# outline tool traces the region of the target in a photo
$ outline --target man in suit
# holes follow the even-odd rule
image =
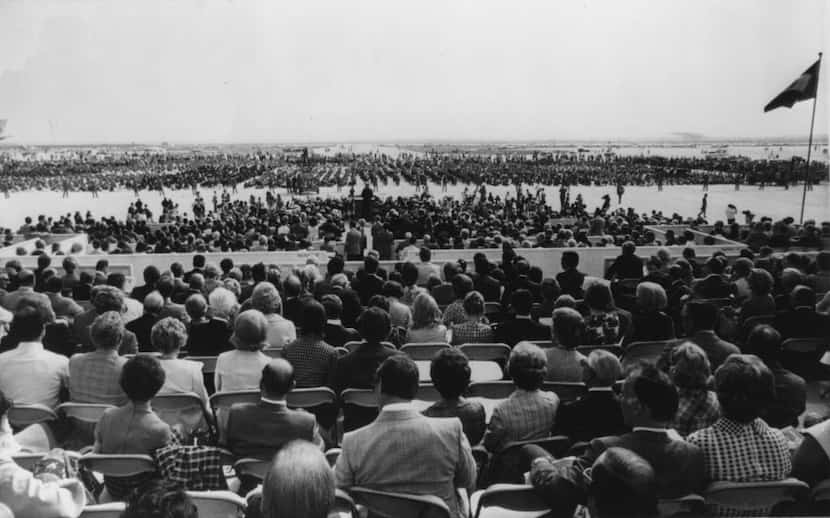
[[[737,346],[720,338],[714,330],[718,316],[718,309],[714,304],[698,301],[691,301],[686,303],[681,313],[684,326],[687,334],[686,338],[675,341],[672,346],[678,345],[686,341],[691,341],[704,350],[710,362],[712,373],[720,366],[730,354],[739,354],[740,350]]]
[[[77,315],[83,312],[83,308],[78,304],[72,298],[66,297],[61,294],[62,282],[58,276],[53,276],[45,281],[45,293],[51,302],[52,309],[55,313],[56,318],[67,318],[71,321]]]
[[[782,339],[822,337],[830,335],[830,317],[825,314],[821,314],[816,311],[816,296],[814,290],[804,285],[800,285],[795,287],[789,295],[791,309],[777,312],[773,325],[781,334]]]
[[[724,276],[724,272],[726,265],[726,259],[719,256],[712,256],[705,264],[705,268],[708,273],[706,277],[696,280],[692,286],[694,292],[699,298],[711,299],[728,298],[735,293],[734,285]]]
[[[512,347],[521,341],[549,340],[551,335],[550,327],[531,319],[532,294],[524,288],[512,292],[510,299],[510,305],[514,313],[512,318],[500,324],[496,329],[496,342],[505,343]]]
[[[190,320],[184,305],[175,303],[171,299],[175,290],[175,283],[172,277],[165,275],[159,279],[156,285],[157,290],[164,300],[164,304],[160,313],[160,318],[171,317],[177,318],[187,325]]]
[[[355,279],[352,283],[352,288],[356,290],[360,296],[361,304],[367,305],[369,300],[373,295],[380,294],[382,290],[384,281],[377,273],[379,263],[376,257],[372,255],[367,255],[364,260],[364,268],[356,273]]]
[[[164,305],[164,300],[158,292],[154,291],[145,296],[143,300],[143,315],[136,319],[126,325],[126,329],[136,335],[140,352],[147,352],[154,351],[151,341],[151,330],[153,326],[160,318],[160,313]]]
[[[148,265],[143,272],[144,285],[140,286],[134,287],[130,294],[131,297],[143,303],[144,298],[151,292],[156,289],[156,284],[161,276],[161,275],[157,267],[153,265]]]
[[[322,304],[325,309],[327,321],[324,330],[325,342],[334,347],[341,347],[351,341],[360,341],[361,337],[356,329],[344,327],[340,319],[342,312],[342,302],[338,296],[333,294],[327,294],[322,297]]]
[[[320,447],[323,446],[315,416],[302,410],[292,410],[287,407],[286,396],[295,384],[293,368],[289,362],[281,358],[272,360],[262,369],[262,378],[260,383],[261,399],[256,403],[241,403],[233,405],[229,411],[227,425],[227,445],[234,454],[241,457],[253,457],[265,460],[270,459],[285,444],[295,439],[301,439],[312,442]]]
[[[643,277],[643,263],[641,258],[636,255],[636,247],[633,242],[627,241],[622,246],[622,253],[615,260],[609,268],[605,275],[606,280],[623,279],[639,279]]]
[[[624,381],[621,400],[624,419],[633,431],[619,436],[609,436],[592,440],[583,456],[568,465],[556,467],[545,452],[539,452],[540,448],[531,446],[524,447],[526,454],[532,459],[530,476],[531,482],[552,504],[561,498],[572,500],[575,494],[584,496],[587,489],[583,473],[606,450],[615,447],[628,449],[645,459],[654,469],[658,483],[658,494],[660,498],[675,498],[702,490],[706,481],[703,454],[700,448],[685,441],[667,428],[678,408],[678,394],[669,376],[652,365],[643,365],[633,370]]]
[[[384,491],[438,496],[447,504],[453,517],[465,516],[455,490],[463,488],[470,492],[474,488],[476,468],[469,443],[458,419],[427,418],[411,405],[418,390],[418,370],[413,360],[404,355],[395,355],[386,359],[378,369],[376,388],[380,412],[376,420],[367,426],[345,434],[342,444],[342,451],[337,461],[335,472],[337,486],[346,489],[357,486]]]
[[[184,274],[183,279],[185,283],[190,283],[190,277],[195,273],[203,274],[204,269],[206,261],[205,255],[197,254],[193,256],[192,265],[193,263],[193,269],[189,271]]]
[[[21,301],[25,299],[37,300],[39,306],[45,306],[51,308],[51,301],[45,294],[34,291],[35,277],[32,271],[25,269],[21,269],[17,276],[17,283],[18,287],[13,291],[9,291],[2,299],[2,304],[4,308],[13,313],[16,311]]]
[[[125,310],[124,303],[124,296],[122,291],[112,286],[97,286],[93,293],[93,307],[75,317],[72,327],[73,342],[81,345],[81,352],[89,352],[95,349],[90,336],[90,328],[95,318],[109,311],[115,311],[123,316]],[[134,354],[138,352],[138,342],[134,333],[125,330],[121,343],[118,349],[119,354]]]

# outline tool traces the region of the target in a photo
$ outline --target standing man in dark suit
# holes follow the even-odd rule
[[[183,279],[185,283],[189,283],[191,275],[195,273],[203,274],[206,261],[205,255],[197,254],[193,258],[192,265],[193,263],[193,269],[185,273]]]
[[[302,439],[323,447],[315,416],[302,410],[292,410],[287,407],[286,396],[295,385],[293,368],[289,362],[281,358],[272,360],[262,369],[262,378],[260,383],[261,397],[259,403],[241,403],[233,405],[229,411],[227,425],[227,445],[235,455],[243,457],[253,457],[265,460],[270,459],[285,444],[295,439]]]
[[[631,241],[626,241],[622,246],[622,253],[615,260],[609,268],[605,275],[606,280],[625,279],[641,279],[643,276],[643,263],[641,258],[635,254],[636,250],[635,244]]]
[[[531,319],[532,295],[527,289],[520,289],[511,293],[510,304],[514,314],[512,318],[500,324],[496,329],[496,342],[505,343],[512,347],[521,341],[549,340],[551,336],[549,327]]]

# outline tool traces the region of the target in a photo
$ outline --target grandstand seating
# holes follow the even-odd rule
[[[651,341],[649,342],[633,342],[626,347],[621,359],[623,368],[625,370],[638,363],[643,361],[655,364],[671,341]]]

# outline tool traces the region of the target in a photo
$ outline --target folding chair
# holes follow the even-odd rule
[[[556,393],[561,402],[566,402],[573,401],[587,394],[587,386],[581,382],[549,382],[547,381],[543,383],[542,390]]]
[[[533,340],[528,342],[538,346],[539,347],[544,349],[553,347],[553,342],[550,340]]]
[[[525,456],[521,451],[523,447],[530,445],[539,446],[557,458],[563,457],[571,445],[570,439],[565,436],[559,435],[538,439],[512,442],[505,445],[501,451],[491,456],[484,482],[488,485],[496,483],[521,483],[523,479],[522,474],[527,468],[523,461]]]
[[[342,357],[347,355],[350,351],[345,347],[336,347],[335,350],[337,351],[338,357]]]
[[[145,473],[156,473],[156,467],[154,459],[150,455],[134,454],[87,454],[79,457],[79,463],[94,472],[100,473],[105,476],[120,477],[127,477],[134,476]]]
[[[815,354],[820,353],[827,349],[827,345],[830,339],[817,337],[815,338],[792,338],[784,340],[781,345],[783,353],[806,354]]]
[[[347,342],[344,346],[348,352],[354,351],[357,347],[363,343],[362,341],[353,341]],[[380,343],[387,348],[396,351],[398,350],[392,342],[384,341]]]
[[[830,515],[830,479],[826,479],[816,485],[812,490],[810,498],[811,503],[810,510],[811,513],[826,515]]]
[[[412,403],[417,410],[422,412],[441,399],[441,395],[431,382],[421,382],[416,396]]]
[[[464,343],[457,348],[466,355],[469,361],[489,361],[506,362],[509,357],[511,350],[509,346],[503,343]]]
[[[451,512],[444,501],[433,495],[417,495],[379,491],[357,487],[352,487],[348,491],[354,502],[369,509],[371,516],[381,518],[451,518]]]
[[[649,342],[634,342],[628,345],[622,356],[621,362],[624,371],[642,361],[650,363],[656,363],[670,342],[668,341],[651,341]]]
[[[22,429],[30,425],[52,421],[57,419],[56,413],[47,406],[38,404],[32,405],[15,405],[10,408],[7,413],[7,417],[10,424],[14,430]]]
[[[187,356],[186,359],[197,362],[202,363],[202,371],[204,375],[208,375],[212,376],[215,372],[216,366],[217,356]]]
[[[126,502],[111,502],[102,504],[88,505],[84,507],[79,517],[80,518],[120,518],[126,508]]]
[[[228,412],[232,405],[238,403],[258,402],[260,399],[260,391],[255,391],[240,391],[218,392],[209,397],[209,402],[214,415],[217,439],[221,445],[225,440]]]
[[[247,503],[245,499],[238,495],[230,491],[214,491],[187,491],[188,495],[197,509],[199,516],[213,518],[236,518],[243,516]]]
[[[502,320],[503,312],[501,304],[498,302],[494,302],[485,302],[484,314],[490,322],[497,322]]]
[[[489,518],[519,516],[528,518],[544,516],[550,513],[550,508],[538,495],[532,486],[513,484],[495,484],[482,491],[476,491],[471,498],[471,510],[474,510],[473,518]]]
[[[195,433],[203,431],[209,433],[215,440],[215,432],[211,424],[211,416],[202,399],[194,393],[175,393],[173,394],[158,394],[151,402],[152,407],[162,420],[172,427],[178,425],[185,434],[187,440]]]
[[[515,387],[512,381],[490,381],[486,382],[475,382],[470,384],[468,391],[470,397],[477,397],[489,399],[504,399],[510,396],[515,389]]]
[[[243,458],[238,460],[233,464],[233,468],[239,478],[246,477],[251,477],[261,482],[264,478],[271,465],[271,461],[252,458]]]
[[[325,451],[325,457],[331,467],[334,467],[342,451],[342,448],[331,448]]]
[[[685,516],[702,516],[705,512],[705,499],[700,495],[694,494],[690,494],[674,499],[660,499],[658,502],[658,513],[661,518],[669,518],[680,515]]]
[[[19,466],[29,471],[32,471],[37,462],[41,460],[48,452],[37,452],[33,453],[22,453],[11,455],[12,460]],[[80,453],[66,450],[65,454],[69,457],[77,459],[81,457]]]
[[[608,345],[584,345],[576,347],[576,351],[587,357],[592,352],[596,350],[604,350],[609,352],[613,354],[619,358],[623,355],[623,348],[617,345],[610,344]]]
[[[434,356],[440,351],[451,347],[448,343],[434,342],[429,343],[407,343],[401,347],[400,351],[408,356],[412,359],[418,361],[431,361]]]
[[[345,515],[350,518],[359,518],[360,516],[358,509],[354,501],[348,493],[341,489],[336,489],[334,510],[333,508],[330,512],[328,516],[333,517],[341,518]]]
[[[343,431],[347,432],[361,427],[372,422],[377,416],[379,412],[377,397],[372,389],[346,389],[341,393],[340,398],[342,403],[343,415]]]
[[[774,507],[806,501],[809,494],[809,486],[802,481],[792,478],[779,481],[767,482],[747,482],[743,483],[727,482],[714,482],[705,489],[703,495],[707,508],[738,510],[746,512],[759,512],[767,515]]]
[[[315,415],[320,426],[326,429],[331,429],[336,423],[338,409],[337,402],[337,397],[334,391],[327,387],[316,387],[312,388],[307,388],[295,389],[289,392],[286,398],[288,407],[294,409],[303,409]]]
[[[112,405],[84,403],[77,403],[69,402],[61,404],[57,407],[56,412],[66,418],[93,425],[97,424],[107,409],[116,408]]]

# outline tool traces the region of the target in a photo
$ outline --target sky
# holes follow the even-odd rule
[[[812,101],[763,114],[763,106],[813,63],[827,42],[830,13],[824,0],[676,0],[539,1],[439,0],[398,1],[146,0],[0,0],[0,119],[7,118],[11,143],[385,142],[459,140],[598,140],[670,138],[677,133],[697,133],[713,138],[808,137]],[[829,65],[822,70],[815,133],[828,134]]]

